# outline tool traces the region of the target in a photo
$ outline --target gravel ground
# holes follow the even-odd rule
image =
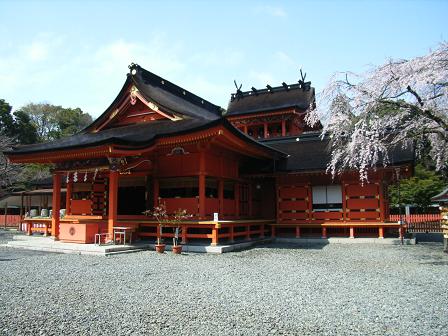
[[[108,257],[70,255],[28,252],[0,247],[0,335],[187,335],[448,335],[448,255],[443,253],[441,244],[426,244],[413,246],[335,245],[290,248],[273,244],[246,251],[221,255],[189,254],[178,256],[169,253],[161,255],[149,251]],[[0,232],[0,242],[9,238]]]

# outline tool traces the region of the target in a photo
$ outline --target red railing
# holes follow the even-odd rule
[[[21,222],[21,216],[19,215],[1,215],[0,218],[0,227],[5,227],[3,226],[10,227],[18,227],[20,222]]]
[[[441,214],[414,214],[410,215],[402,215],[402,219],[407,226],[407,231],[412,233],[413,232],[417,233],[420,232],[442,232],[441,223],[441,218],[442,220]],[[390,221],[398,222],[400,219],[400,215],[390,215],[389,217]]]

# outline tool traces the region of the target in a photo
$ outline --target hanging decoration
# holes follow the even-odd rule
[[[73,182],[77,182],[78,180],[78,174],[76,170],[73,175]]]

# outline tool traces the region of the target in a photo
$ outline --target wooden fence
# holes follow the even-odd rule
[[[411,215],[402,215],[402,219],[406,225],[407,231],[411,233],[425,233],[429,232],[436,233],[442,232],[441,223],[442,218],[440,214],[413,214]],[[390,221],[394,221],[398,222],[400,219],[400,215],[390,215]]]
[[[19,215],[0,215],[0,227],[18,227],[20,222],[21,222],[21,216]]]

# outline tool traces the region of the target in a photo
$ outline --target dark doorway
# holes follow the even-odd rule
[[[141,215],[146,209],[145,200],[145,196],[146,190],[145,186],[128,186],[124,187],[120,187],[118,191],[118,215]]]

